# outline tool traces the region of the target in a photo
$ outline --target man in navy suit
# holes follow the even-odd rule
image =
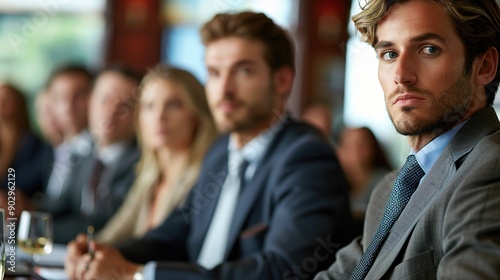
[[[86,253],[85,238],[81,236],[69,245],[66,269],[70,276],[77,279],[173,279],[246,279],[250,280],[283,279],[310,279],[333,259],[335,253],[350,237],[350,218],[346,182],[332,148],[319,131],[308,125],[296,122],[286,115],[285,108],[294,78],[293,47],[286,32],[263,14],[246,12],[237,14],[219,14],[203,26],[201,33],[206,49],[206,63],[208,74],[206,85],[207,98],[219,130],[227,134],[217,141],[207,154],[197,183],[184,203],[161,225],[138,240],[132,240],[115,248],[97,244],[94,259]]]

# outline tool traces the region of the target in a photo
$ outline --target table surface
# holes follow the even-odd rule
[[[66,246],[59,244],[54,244],[51,254],[45,255],[37,255],[34,259],[35,265],[41,265],[39,266],[48,265],[47,270],[43,271],[46,273],[53,273],[57,274],[57,279],[62,279],[59,272],[55,271],[51,271],[50,267],[62,267],[66,253]],[[16,248],[15,263],[15,270],[18,275],[13,275],[6,270],[5,280],[38,280],[44,278],[37,276],[29,276],[29,270],[28,265],[30,256],[21,251]],[[7,260],[6,264],[8,269],[10,267]]]

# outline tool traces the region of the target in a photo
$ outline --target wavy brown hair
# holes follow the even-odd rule
[[[272,20],[262,13],[244,12],[239,13],[222,13],[215,16],[201,28],[201,38],[205,46],[212,42],[222,38],[235,37],[249,39],[259,41],[264,44],[265,51],[264,56],[272,71],[275,71],[283,67],[289,67],[293,70],[295,69],[294,54],[294,48],[289,35],[285,30],[276,24]]]
[[[466,53],[464,71],[466,74],[471,72],[474,60],[485,53],[489,49],[493,47],[500,53],[500,12],[498,4],[495,0],[427,0],[430,2],[435,3],[442,7],[445,13],[449,15],[453,21],[457,33],[463,42]],[[378,42],[376,35],[378,24],[381,20],[389,11],[394,4],[410,2],[412,0],[368,0],[364,5],[360,4],[362,11],[352,17],[355,26],[358,32],[362,35],[362,39],[373,46]],[[487,100],[488,104],[492,105],[500,82],[500,71],[497,71],[495,78],[486,87]]]

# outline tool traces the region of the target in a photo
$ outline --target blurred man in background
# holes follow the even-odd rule
[[[139,152],[136,146],[134,119],[135,113],[136,91],[140,78],[130,71],[123,68],[110,68],[101,72],[97,77],[88,102],[85,96],[78,96],[81,92],[75,91],[71,98],[60,93],[62,101],[58,113],[71,114],[61,121],[61,127],[67,125],[65,131],[70,135],[82,128],[85,121],[80,115],[67,111],[72,107],[81,113],[85,112],[83,104],[89,102],[88,114],[90,132],[83,132],[85,136],[91,135],[93,140],[88,147],[80,145],[75,147],[78,153],[70,156],[69,168],[71,176],[66,179],[57,203],[45,203],[39,208],[54,214],[54,242],[59,243],[66,243],[79,233],[84,231],[88,225],[93,225],[95,230],[99,230],[115,212],[122,202],[134,179],[134,166],[139,157]]]
[[[55,149],[55,158],[50,176],[45,192],[44,198],[34,202],[43,210],[45,205],[55,209],[66,202],[60,200],[62,194],[66,188],[70,187],[67,180],[77,172],[82,158],[89,155],[91,151],[92,139],[90,134],[87,129],[88,125],[88,104],[91,92],[92,76],[85,68],[74,65],[68,65],[54,71],[47,82],[46,91],[42,94],[46,94],[47,102],[51,104],[52,115],[56,123],[55,124],[62,134],[62,141]]]
[[[333,259],[335,250],[350,238],[350,218],[346,182],[330,144],[318,130],[309,125],[292,120],[284,111],[292,86],[295,72],[293,45],[286,32],[265,15],[247,12],[236,14],[218,14],[202,28],[202,37],[206,47],[205,61],[208,72],[208,80],[205,86],[209,105],[219,130],[226,134],[217,141],[207,153],[198,181],[183,205],[178,208],[158,227],[149,232],[142,238],[119,246],[120,251],[112,247],[98,244],[94,259],[85,253],[87,249],[85,237],[81,236],[69,245],[65,268],[72,279],[110,279],[118,273],[120,279],[226,279],[267,280],[298,276],[302,279],[311,279],[318,270]],[[148,262],[145,267],[139,264]]]

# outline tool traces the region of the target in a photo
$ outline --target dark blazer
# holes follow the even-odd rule
[[[82,212],[82,203],[85,203],[84,196],[90,185],[92,171],[97,157],[95,153],[90,153],[85,155],[81,155],[75,160],[68,179],[61,195],[55,202],[45,201],[42,210],[53,213],[54,219],[54,242],[64,244],[74,239],[78,233],[85,233],[88,225],[93,225],[96,231],[102,228],[106,223],[115,213],[122,203],[135,178],[134,167],[139,158],[140,153],[137,147],[136,142],[132,145],[128,146],[127,150],[121,155],[114,166],[107,166],[99,180],[99,191],[104,191],[104,195],[101,195],[96,201],[94,211],[90,214]]]
[[[403,279],[407,280],[446,279],[500,279],[500,124],[495,112],[490,106],[473,115],[453,138],[419,186],[399,218],[394,225],[371,269],[365,279]],[[396,171],[384,179],[376,188],[368,206],[363,237],[355,240],[345,248],[339,251],[336,263],[328,270],[318,275],[317,280],[338,279],[349,279],[351,273],[375,234],[397,175]]]
[[[285,119],[284,128],[277,133],[251,180],[246,183],[237,206],[229,234],[226,256],[226,262],[208,271],[196,264],[206,234],[227,172],[228,148],[228,136],[223,137],[215,143],[206,156],[198,182],[190,193],[185,203],[177,209],[162,225],[146,234],[142,239],[131,241],[118,247],[125,257],[136,262],[143,263],[153,260],[159,261],[156,271],[156,279],[192,280],[196,279],[255,280],[278,279],[310,279],[333,259],[335,251],[350,238],[350,216],[346,181],[331,146],[317,130],[308,125]]]
[[[15,187],[29,197],[33,196],[36,192],[43,192],[51,171],[51,165],[54,159],[53,150],[50,146],[46,144],[37,136],[31,132],[28,132],[21,138],[17,149],[10,167],[15,170]],[[4,178],[0,178],[0,188],[5,191],[7,191],[7,174]]]

